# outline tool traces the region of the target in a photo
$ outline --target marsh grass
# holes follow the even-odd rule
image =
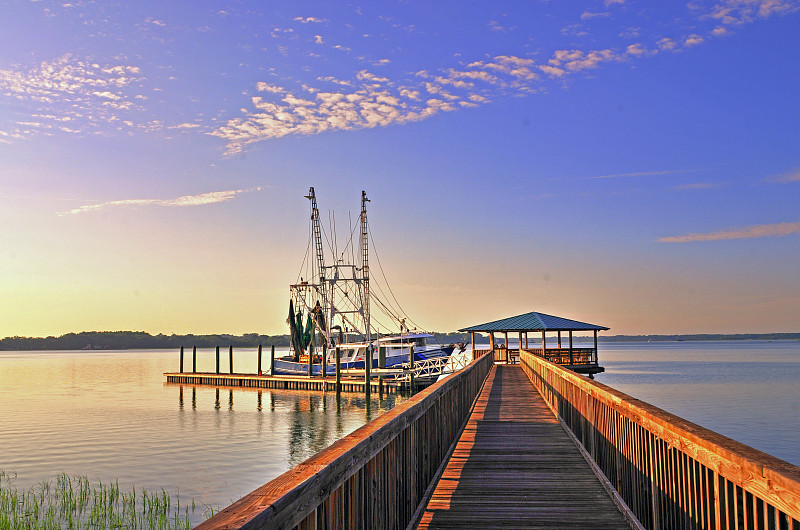
[[[108,483],[99,482],[91,483],[85,476],[72,476],[62,473],[54,481],[43,481],[27,490],[20,491],[13,484],[15,477],[0,470],[0,530],[33,529],[159,529],[191,529],[190,514],[194,514],[196,507],[194,501],[187,505],[181,505],[178,491],[173,498],[166,490],[150,491],[133,487],[129,489],[120,489],[118,482]]]

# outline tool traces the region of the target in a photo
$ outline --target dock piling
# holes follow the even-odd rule
[[[234,373],[233,364],[233,348],[231,344],[229,347],[229,373],[232,374]]]
[[[216,374],[220,374],[220,353],[219,346],[216,346]]]
[[[335,390],[337,394],[341,392],[341,352],[339,346],[336,346],[335,351],[336,375]]]
[[[192,369],[192,373],[197,373],[196,362],[196,345],[194,345],[193,348],[193,354]]]
[[[371,376],[370,372],[372,367],[373,353],[373,348],[371,344],[367,346],[365,353],[365,394],[369,395],[371,391],[370,384],[371,380]]]
[[[272,346],[271,344],[270,363],[270,367],[269,365],[270,371],[270,375],[274,375],[275,349],[274,343]]]
[[[263,345],[259,344],[258,349],[257,373],[260,375],[262,374],[262,346]]]
[[[180,348],[180,373],[184,373],[184,348],[182,345]]]

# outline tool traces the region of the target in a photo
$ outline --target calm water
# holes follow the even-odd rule
[[[600,343],[600,359],[607,372],[597,376],[596,380],[693,422],[794,464],[800,466],[800,341],[723,341],[718,342],[624,343]]]
[[[88,476],[92,480],[118,480],[123,484],[174,492],[179,488],[182,502],[194,499],[198,505],[225,506],[292,467],[401,401],[402,397],[389,396],[381,402],[376,396],[367,408],[364,397],[346,393],[338,403],[334,394],[276,390],[196,388],[164,383],[163,372],[178,370],[178,352],[174,350],[132,350],[119,352],[0,352],[0,469],[17,473],[16,486],[26,488],[63,472]],[[233,369],[238,372],[256,372],[256,350],[236,350]],[[214,371],[214,350],[198,350],[198,371]],[[221,371],[228,371],[227,349],[221,357]],[[187,352],[186,367],[191,367],[191,352]],[[196,513],[196,520],[201,520],[201,508]]]
[[[245,389],[196,388],[164,383],[163,371],[177,371],[178,353],[172,349],[116,352],[0,352],[0,469],[18,474],[17,487],[28,487],[63,472],[155,489],[180,490],[181,499],[218,507],[227,505],[333,442],[404,398],[390,396],[383,402],[373,399],[368,410],[364,398],[346,393],[340,402],[331,394]],[[597,380],[711,429],[800,466],[800,342],[733,342],[600,343],[600,360],[607,369]],[[234,369],[238,372],[256,371],[255,350],[237,350]],[[198,370],[214,370],[214,350],[198,351]],[[227,350],[222,353],[221,370],[227,371]],[[191,366],[191,352],[186,355],[186,368]]]

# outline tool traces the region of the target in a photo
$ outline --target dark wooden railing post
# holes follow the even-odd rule
[[[258,347],[257,364],[257,373],[262,376],[262,346],[260,343]]]
[[[220,374],[220,352],[218,344],[216,347],[216,374]]]
[[[182,345],[180,348],[180,373],[184,373],[184,348]]]
[[[229,370],[230,374],[234,374],[233,357],[233,349],[232,345],[229,345]]]
[[[193,354],[192,371],[193,373],[197,373],[196,360],[196,345],[193,345]]]

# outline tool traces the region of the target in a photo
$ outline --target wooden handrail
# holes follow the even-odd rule
[[[645,528],[653,529],[670,528],[746,529],[795,529],[800,527],[800,468],[791,464],[707,429],[523,351],[520,364],[550,407],[582,444]]]
[[[437,383],[375,419],[278,477],[245,496],[198,526],[197,529],[224,528],[308,528],[405,528],[411,520],[437,470],[458,436],[462,425],[492,366],[492,356],[482,356],[464,369]]]

